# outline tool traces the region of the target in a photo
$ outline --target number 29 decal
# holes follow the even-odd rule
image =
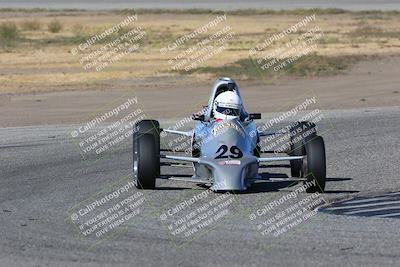
[[[221,153],[214,159],[218,159],[235,158],[233,159],[242,158],[243,156],[243,154],[241,150],[236,146],[231,146],[229,150],[231,154],[229,155],[225,155],[228,151],[228,146],[224,145],[221,145],[216,152],[217,153]]]

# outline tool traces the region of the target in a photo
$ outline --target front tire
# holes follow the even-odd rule
[[[289,156],[302,156],[306,155],[305,147],[305,143],[317,136],[316,131],[316,126],[314,123],[306,121],[297,122],[295,126],[291,127],[290,133],[291,146]],[[303,176],[302,169],[303,167],[302,160],[290,160],[291,172],[291,176],[299,178]]]
[[[133,141],[136,142],[135,148],[136,160],[133,167],[134,169],[134,178],[136,182],[135,184],[137,188],[142,189],[153,189],[155,188],[157,172],[158,158],[156,154],[156,142],[154,136],[150,134],[143,134]]]
[[[319,192],[323,193],[325,189],[326,179],[326,162],[325,147],[323,139],[321,136],[316,136],[305,144],[306,156],[305,173],[304,177],[307,178],[307,183],[313,182],[315,184],[306,188],[306,192],[310,193]]]
[[[134,152],[137,150],[136,144],[137,146],[137,139],[144,135],[145,134],[149,134],[153,136],[155,140],[156,151],[156,155],[160,155],[160,126],[158,121],[154,120],[142,120],[135,124],[133,128],[133,166],[137,160],[137,153]],[[156,174],[158,178],[160,175],[160,159],[158,156],[157,158]]]

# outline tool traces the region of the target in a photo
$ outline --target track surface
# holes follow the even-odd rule
[[[374,216],[384,218],[400,218],[400,192],[389,192],[391,193],[380,194],[372,196],[362,197],[358,197],[348,200],[341,201],[324,207],[319,210],[322,211],[334,214],[341,214],[351,216],[368,216],[366,217]]]
[[[68,212],[71,207],[101,191],[119,178],[131,174],[131,149],[129,143],[122,149],[92,164],[84,164],[75,145],[71,142],[70,133],[72,126],[12,127],[0,130],[0,155],[1,159],[0,184],[0,266],[19,265],[61,266],[82,265],[177,266],[307,266],[372,266],[376,265],[395,266],[400,262],[400,244],[399,219],[345,216],[319,213],[277,238],[267,238],[260,235],[249,220],[249,215],[258,207],[293,191],[297,186],[286,188],[284,183],[259,187],[246,194],[235,195],[234,212],[225,218],[211,231],[206,231],[190,242],[184,238],[172,238],[160,221],[158,211],[201,192],[205,189],[189,184],[184,184],[173,181],[162,181],[158,184],[161,190],[143,191],[146,198],[145,207],[139,217],[133,220],[120,236],[104,241],[89,249],[96,241],[80,239]],[[360,110],[333,111],[328,113],[332,127],[323,122],[319,125],[322,130],[329,129],[323,133],[327,150],[328,174],[327,192],[323,197],[327,201],[380,192],[400,191],[398,164],[400,160],[398,136],[400,129],[400,107]],[[172,172],[172,168],[165,168],[166,172]]]

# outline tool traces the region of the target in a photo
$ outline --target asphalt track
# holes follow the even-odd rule
[[[160,181],[158,190],[142,192],[146,200],[139,215],[133,218],[117,235],[105,240],[93,238],[80,238],[79,231],[71,220],[71,208],[89,198],[96,198],[97,194],[131,172],[131,149],[129,143],[108,156],[93,162],[83,162],[76,145],[71,142],[70,132],[75,126],[8,127],[0,130],[0,266],[71,266],[80,265],[95,266],[99,265],[154,266],[374,266],[397,266],[400,261],[400,220],[393,218],[344,216],[319,212],[277,237],[261,235],[251,218],[252,214],[271,201],[280,199],[301,186],[285,187],[289,184],[283,182],[258,186],[248,193],[228,196],[234,199],[228,214],[211,227],[207,227],[190,238],[172,236],[160,218],[163,213],[177,203],[205,191],[205,189],[192,184],[181,183],[176,181]],[[327,112],[329,123],[325,120],[319,126],[324,135],[327,151],[327,192],[322,197],[327,202],[361,196],[400,191],[399,160],[400,107],[333,111]],[[279,208],[283,209],[293,204],[296,198],[282,204]],[[306,198],[306,193],[300,193],[297,198]],[[169,167],[162,170],[172,173],[173,169]],[[216,198],[222,194],[213,194],[209,198]],[[197,203],[188,209],[194,209]]]
[[[336,202],[329,205],[324,206],[319,209],[320,211],[335,214],[341,215],[356,216],[364,216],[368,217],[372,216],[384,218],[400,218],[400,192],[389,192],[387,193],[364,197],[357,197],[347,200]]]

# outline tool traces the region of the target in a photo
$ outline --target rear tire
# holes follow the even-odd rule
[[[319,192],[323,193],[325,189],[326,177],[326,159],[324,142],[322,136],[316,136],[305,144],[306,156],[305,176],[303,177],[307,178],[307,183],[313,182],[316,184],[306,188],[306,192],[310,193]]]
[[[142,189],[153,189],[155,188],[157,173],[157,164],[159,168],[159,165],[157,161],[158,156],[156,154],[156,144],[154,136],[150,134],[143,134],[133,141],[136,142],[136,151],[133,152],[136,153],[136,162],[134,162],[134,178],[136,182],[135,184],[137,188]]]

